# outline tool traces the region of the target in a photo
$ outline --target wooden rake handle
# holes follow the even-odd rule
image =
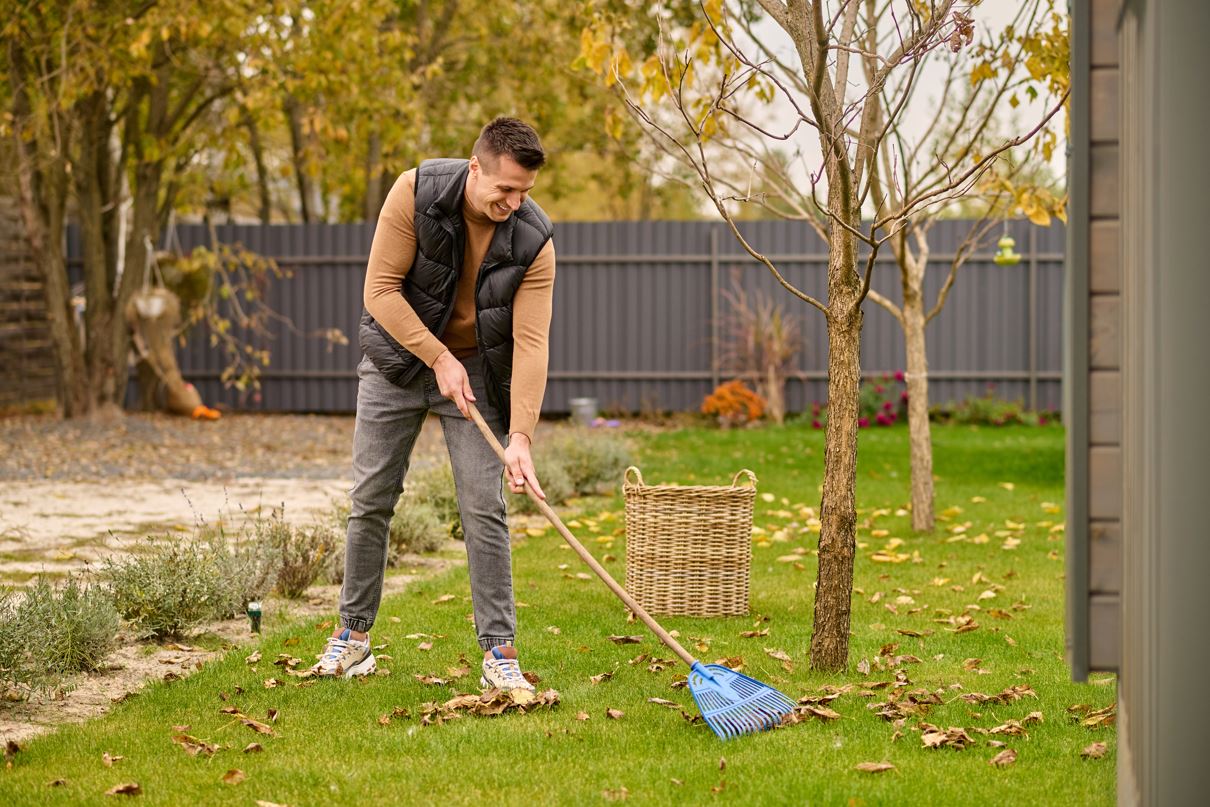
[[[638,616],[657,637],[671,649],[691,668],[696,660],[683,646],[655,621],[595,559],[563,523],[553,509],[526,484],[524,490],[541,512],[579,556],[630,610]],[[504,449],[473,403],[467,401],[470,415],[483,435],[503,463],[505,458]]]

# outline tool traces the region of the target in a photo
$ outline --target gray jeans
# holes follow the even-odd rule
[[[513,644],[515,625],[510,543],[502,483],[503,465],[473,422],[464,418],[452,401],[440,395],[433,371],[425,367],[403,388],[388,382],[366,357],[357,369],[359,380],[353,452],[354,482],[346,545],[345,575],[338,606],[342,625],[355,631],[370,631],[379,609],[388,554],[389,523],[401,493],[413,446],[430,411],[439,415],[451,461],[466,546],[475,624],[481,648]],[[463,360],[480,412],[503,443],[505,439],[502,415],[488,403],[481,357]]]

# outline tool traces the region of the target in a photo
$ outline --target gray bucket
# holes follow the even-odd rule
[[[597,418],[598,412],[597,405],[598,407],[597,398],[583,397],[581,398],[573,398],[569,400],[569,405],[572,418],[577,422],[583,425],[590,425]]]

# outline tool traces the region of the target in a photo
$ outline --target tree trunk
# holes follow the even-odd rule
[[[269,224],[271,220],[271,200],[268,182],[268,172],[264,158],[264,150],[256,121],[247,107],[241,107],[243,124],[249,133],[249,143],[256,167],[259,204],[258,216],[262,224]]]
[[[13,147],[15,152],[19,207],[28,243],[43,283],[60,405],[64,416],[70,418],[87,414],[90,407],[79,331],[75,319],[63,248],[69,178],[60,159],[48,158],[45,153],[55,147],[45,145],[35,136],[27,137],[23,124],[33,113],[26,87],[35,81],[21,51],[13,46],[9,51],[10,86],[13,91]],[[69,148],[72,131],[65,125],[58,131],[62,139],[57,148]]]
[[[785,414],[784,391],[784,381],[774,364],[768,364],[766,368],[766,379],[765,383],[769,414],[772,420],[779,425],[784,424]]]
[[[365,222],[376,222],[380,213],[384,198],[383,188],[385,184],[380,165],[382,158],[382,142],[380,133],[376,131],[371,133],[368,141],[365,168],[366,183],[363,201],[363,213]]]
[[[126,328],[120,316],[115,323],[113,295],[117,268],[109,262],[116,252],[109,243],[107,210],[116,206],[116,200],[105,196],[110,166],[108,136],[109,109],[103,93],[95,93],[80,102],[78,109],[82,123],[78,167],[74,173],[83,251],[83,267],[86,306],[84,314],[85,330],[84,356],[88,388],[95,405],[117,404],[118,377],[126,372],[125,356],[114,355],[111,334],[114,328]]]
[[[75,319],[62,244],[64,225],[64,196],[50,192],[43,198],[35,199],[33,192],[33,177],[24,160],[19,160],[20,206],[27,236],[44,288],[60,404],[63,416],[69,418],[84,416],[91,410],[91,399],[88,392],[80,335]]]
[[[842,671],[847,665],[848,653],[856,525],[855,491],[860,375],[860,337],[863,315],[859,304],[860,278],[855,272],[856,250],[853,236],[835,223],[830,236],[828,326],[829,349],[828,410],[819,556],[810,661],[813,670]]]
[[[305,223],[310,223],[313,219],[314,214],[311,208],[312,191],[310,178],[305,165],[305,139],[302,122],[302,109],[293,96],[287,95],[284,106],[288,121],[291,140],[291,157],[298,189],[301,219]]]
[[[917,531],[931,532],[935,525],[931,435],[928,408],[928,365],[925,334],[926,320],[920,288],[909,288],[909,281],[904,281],[903,325],[906,353],[906,382],[908,397],[908,416],[910,447],[912,528]]]

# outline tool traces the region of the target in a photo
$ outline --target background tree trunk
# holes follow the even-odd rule
[[[259,127],[249,109],[241,104],[241,119],[249,134],[249,144],[256,169],[259,206],[258,216],[262,224],[271,224],[271,199],[268,181],[268,173],[265,162],[263,145],[261,140]]]
[[[302,110],[294,96],[287,95],[284,106],[288,122],[291,144],[291,155],[299,196],[300,214],[304,224],[314,221],[314,213],[311,208],[312,190],[312,183],[305,165],[305,139],[302,123]]]
[[[766,379],[765,383],[769,414],[772,420],[779,425],[783,424],[785,419],[784,384],[784,380],[774,364],[769,364],[766,368]]]
[[[914,531],[931,532],[935,527],[933,473],[931,433],[928,408],[928,365],[925,334],[927,324],[920,287],[914,288],[906,277],[904,283],[903,327],[905,338],[906,362],[906,384],[908,396],[908,419],[909,429],[912,527]]]
[[[364,221],[376,223],[385,197],[384,188],[385,183],[383,173],[380,165],[382,157],[382,139],[380,133],[376,131],[371,133],[368,140],[365,167],[366,184],[363,200]]]

